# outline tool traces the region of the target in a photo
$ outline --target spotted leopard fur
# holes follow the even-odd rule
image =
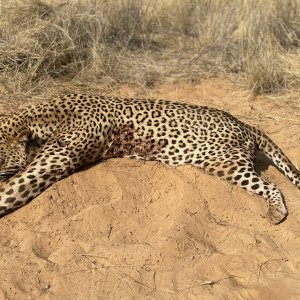
[[[217,109],[207,107],[161,100],[147,100],[73,94],[52,100],[46,103],[30,106],[13,115],[1,118],[0,133],[0,178],[6,181],[0,185],[0,216],[25,204],[55,182],[72,173],[84,165],[113,157],[126,157],[158,161],[172,165],[191,164],[219,177],[238,185],[247,190],[262,196],[267,200],[268,210],[267,214],[271,222],[279,223],[288,215],[282,194],[275,185],[262,180],[254,168],[254,158],[257,150],[263,151],[296,186],[300,189],[300,173],[281,150],[261,131],[243,123],[228,113]],[[41,141],[38,147],[27,147],[37,140]]]

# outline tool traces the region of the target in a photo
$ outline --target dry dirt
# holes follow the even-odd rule
[[[276,183],[284,193],[290,214],[285,222],[275,227],[262,217],[266,209],[262,198],[208,175],[193,167],[171,167],[152,162],[142,162],[124,159],[113,159],[79,172],[57,183],[27,205],[0,220],[0,299],[231,299],[300,299],[300,191],[276,169],[262,160],[257,161],[263,177]],[[299,168],[300,162],[300,140],[299,105],[285,101],[272,100],[262,97],[254,100],[249,96],[249,92],[241,89],[224,80],[214,79],[195,85],[178,84],[165,86],[152,91],[149,96],[178,100],[221,108],[243,120],[264,130],[285,152]],[[136,96],[135,90],[125,87],[114,94]]]

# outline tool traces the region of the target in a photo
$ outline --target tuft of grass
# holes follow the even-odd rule
[[[30,94],[37,93],[52,85],[61,82],[79,83],[87,86],[102,83],[116,84],[121,83],[137,84],[146,87],[153,87],[157,83],[166,81],[183,80],[194,82],[204,78],[221,74],[232,74],[257,94],[276,92],[288,89],[297,89],[300,85],[300,60],[298,55],[300,43],[300,2],[296,0],[217,0],[213,1],[197,0],[81,0],[51,4],[45,0],[16,0],[2,4],[0,26],[0,89],[12,94]]]

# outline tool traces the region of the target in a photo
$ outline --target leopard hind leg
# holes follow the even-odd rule
[[[273,183],[269,183],[262,179],[256,171],[255,171],[252,153],[247,154],[243,149],[243,155],[241,156],[235,151],[231,151],[226,157],[215,157],[209,160],[206,160],[199,163],[194,163],[194,165],[203,169],[208,173],[228,181],[245,189],[248,191],[264,197],[267,203],[267,212],[266,216],[272,224],[276,224],[280,223],[286,218],[288,213],[282,193]]]

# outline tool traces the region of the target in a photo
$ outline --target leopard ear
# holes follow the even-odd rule
[[[30,131],[25,131],[21,133],[20,134],[17,138],[17,139],[19,143],[22,142],[26,142],[30,139],[31,133]]]
[[[13,144],[20,144],[25,143],[29,140],[31,135],[30,131],[24,131],[22,132],[16,137],[10,140],[12,141],[9,141]]]

